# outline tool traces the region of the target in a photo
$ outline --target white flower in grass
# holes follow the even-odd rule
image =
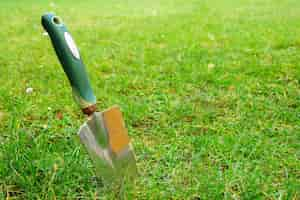
[[[27,94],[31,94],[33,92],[33,88],[29,87],[30,88],[26,88],[26,92]]]

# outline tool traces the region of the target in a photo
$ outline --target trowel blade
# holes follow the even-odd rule
[[[133,149],[130,143],[120,110],[116,106],[101,112],[95,112],[89,119],[89,120],[82,125],[78,133],[81,141],[84,145],[94,163],[96,170],[96,174],[102,178],[104,182],[109,184],[116,183],[132,182],[137,173],[137,170],[135,156]]]

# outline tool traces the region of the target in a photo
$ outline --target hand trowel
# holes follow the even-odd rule
[[[117,105],[97,113],[96,98],[93,92],[83,63],[78,49],[75,43],[62,20],[57,16],[51,13],[48,13],[42,16],[42,24],[50,37],[57,56],[69,80],[75,101],[80,107],[82,111],[87,117],[87,121],[82,124],[78,132],[81,141],[87,150],[95,166],[96,174],[102,178],[105,184],[118,183],[122,183],[130,181],[136,176],[137,172],[136,162],[134,153],[120,109]]]

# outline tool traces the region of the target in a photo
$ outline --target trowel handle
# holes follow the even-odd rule
[[[51,39],[54,48],[58,58],[69,80],[72,87],[73,95],[77,104],[84,110],[91,107],[95,107],[96,102],[96,98],[91,88],[89,79],[86,72],[85,67],[83,63],[76,45],[66,27],[60,18],[51,13],[48,13],[42,16],[42,24],[44,28],[48,33]]]

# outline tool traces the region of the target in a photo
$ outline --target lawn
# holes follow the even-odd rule
[[[76,1],[67,0],[61,1],[1,0],[0,7],[0,199],[112,199],[113,194],[96,179],[92,163],[78,139],[77,130],[85,119],[73,101],[69,84],[52,48],[49,38],[43,34],[39,19],[44,12],[52,11],[61,16],[68,27],[80,49],[101,109],[117,104],[121,106],[136,154],[139,173],[134,190],[125,191],[128,199],[300,199],[300,5],[299,0],[125,0],[98,1],[94,0]],[[27,93],[29,87],[33,92]]]

